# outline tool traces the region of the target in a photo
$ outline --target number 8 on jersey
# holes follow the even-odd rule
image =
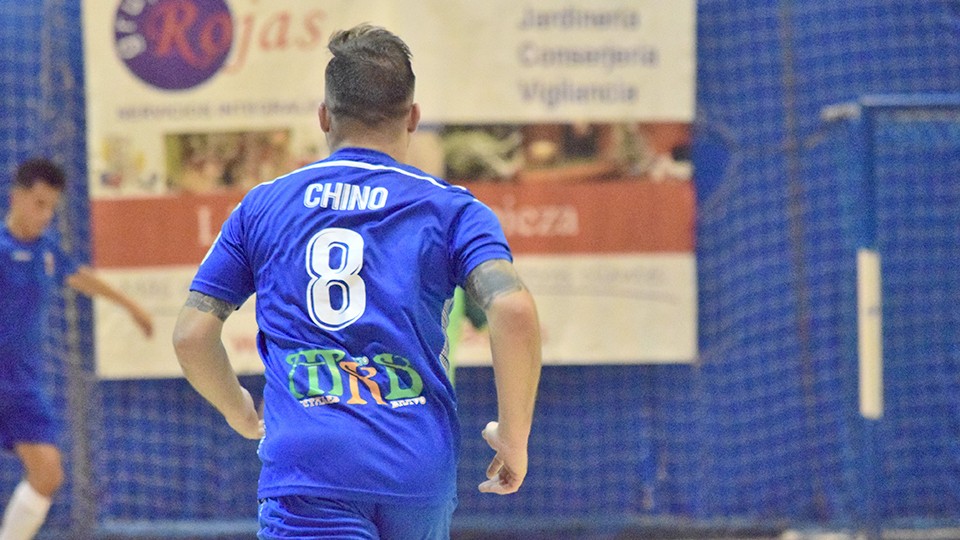
[[[307,308],[313,323],[326,330],[339,330],[355,322],[364,313],[366,305],[366,289],[364,281],[359,275],[363,262],[364,240],[360,234],[352,230],[340,228],[328,228],[322,230],[312,237],[307,246],[306,253],[306,268],[311,277],[307,290]]]

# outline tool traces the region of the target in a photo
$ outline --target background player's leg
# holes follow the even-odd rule
[[[0,540],[30,540],[43,524],[51,504],[51,498],[63,482],[63,472],[60,452],[54,445],[46,443],[20,443],[15,446],[15,452],[20,457],[25,469],[25,477],[16,488],[6,508],[0,528]]]

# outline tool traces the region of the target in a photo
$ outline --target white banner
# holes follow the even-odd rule
[[[675,363],[682,359],[693,359],[696,355],[696,326],[689,323],[696,318],[696,274],[693,254],[663,254],[654,255],[576,257],[564,256],[527,256],[517,260],[516,267],[535,296],[543,330],[542,335],[543,355],[552,364],[574,364]],[[489,336],[465,323],[456,350],[457,365],[484,365],[490,363]]]
[[[106,305],[96,304],[98,370],[102,377],[179,376],[166,335],[175,316],[171,301],[184,299],[189,278],[229,210],[250,187],[328,154],[315,114],[323,97],[328,38],[333,32],[365,21],[388,28],[409,43],[424,120],[412,143],[411,161],[422,169],[468,186],[498,211],[521,266],[529,266],[533,275],[556,276],[550,268],[590,266],[597,255],[639,269],[676,256],[685,263],[669,263],[660,270],[680,277],[662,282],[658,294],[677,303],[635,302],[605,294],[543,296],[545,335],[567,335],[561,347],[546,346],[546,362],[692,361],[696,353],[696,310],[693,253],[693,199],[690,181],[688,124],[694,116],[695,46],[695,0],[580,0],[521,2],[506,0],[85,0],[83,4],[90,193],[95,266],[149,306],[159,320],[157,343],[147,343]],[[256,325],[250,313],[236,315],[228,347],[246,370],[260,367],[249,359]],[[574,312],[607,313],[613,334],[599,334],[589,324],[576,329],[560,314]],[[666,211],[665,223],[625,236],[637,208],[648,217]],[[676,332],[652,332],[664,320],[679,321]],[[604,346],[587,345],[580,337],[606,335]],[[620,199],[614,211],[604,201],[610,196]],[[525,258],[545,256],[546,268]],[[532,290],[544,289],[532,275],[528,280]],[[608,181],[619,186],[619,195],[610,195]]]

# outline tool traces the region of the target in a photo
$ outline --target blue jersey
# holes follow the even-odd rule
[[[42,373],[43,351],[49,307],[56,289],[62,285],[64,278],[77,271],[76,263],[62,251],[57,242],[47,234],[31,242],[22,242],[11,235],[4,225],[0,230],[0,255],[3,259],[0,269],[0,395],[7,396],[38,392],[39,379]]]
[[[253,188],[226,221],[214,245],[201,265],[190,289],[239,305],[255,292],[259,351],[265,366],[266,435],[258,451],[263,464],[258,493],[260,498],[290,495],[306,495],[370,501],[434,504],[455,497],[456,463],[460,435],[454,392],[446,373],[444,322],[454,290],[478,264],[491,259],[512,259],[496,215],[462,187],[453,186],[373,150],[348,148],[278,179]]]

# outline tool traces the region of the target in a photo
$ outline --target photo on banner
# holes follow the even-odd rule
[[[436,140],[444,159],[441,177],[466,187],[496,212],[517,258],[517,264],[540,305],[545,356],[551,363],[614,362],[672,362],[693,357],[695,337],[690,331],[691,285],[675,278],[691,276],[693,201],[689,124],[676,122],[591,123],[573,122],[502,125],[443,125]],[[486,364],[490,359],[483,312],[466,300],[454,358],[458,365]],[[642,359],[629,356],[643,350]],[[585,316],[596,324],[584,324]]]
[[[411,0],[400,8],[395,0],[221,0],[87,1],[83,3],[93,264],[128,293],[142,299],[157,320],[157,335],[169,335],[196,267],[216,237],[223,222],[249,189],[330,154],[317,121],[329,35],[362,22],[374,22],[400,35],[411,47],[423,120],[411,142],[408,162],[428,173],[466,187],[499,216],[514,253],[517,266],[540,306],[546,364],[692,362],[697,356],[696,269],[694,253],[695,202],[690,155],[690,125],[694,115],[695,1],[663,3],[656,0],[547,0],[528,5],[506,0]],[[110,304],[94,304],[98,376],[109,378],[180,376],[180,371],[168,340],[145,340]],[[254,297],[226,322],[224,344],[240,372],[260,372]],[[482,365],[490,361],[482,315],[467,304],[453,360],[459,365]]]

